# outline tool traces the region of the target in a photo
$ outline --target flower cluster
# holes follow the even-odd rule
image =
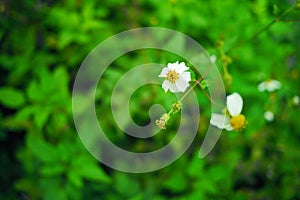
[[[155,121],[156,125],[161,129],[166,129],[166,125],[169,119],[170,119],[170,115],[166,113],[164,114],[160,117],[160,118]]]
[[[179,101],[172,104],[172,106],[171,110],[167,113],[163,114],[160,118],[155,121],[156,125],[161,129],[166,129],[166,126],[169,120],[171,115],[176,113],[180,111],[181,109],[181,102]]]
[[[216,126],[221,129],[231,130],[235,130],[237,131],[242,129],[246,127],[247,122],[246,117],[242,114],[241,114],[243,106],[243,100],[240,94],[236,93],[227,96],[227,102],[226,113],[222,114],[213,113],[210,122],[212,125]],[[191,80],[191,75],[188,68],[184,62],[179,63],[178,61],[174,63],[168,63],[166,67],[163,68],[159,76],[165,78],[164,83],[163,81],[162,87],[165,92],[171,91],[173,93],[185,92],[188,87]],[[171,115],[176,113],[181,110],[181,102],[179,101],[172,105],[171,110],[167,113],[163,114],[160,118],[156,120],[156,125],[161,129],[166,129],[166,126],[169,120]],[[213,64],[216,60],[216,57],[214,56],[210,59]],[[196,79],[195,82],[201,87],[201,85]],[[203,93],[204,91],[203,87],[202,89]],[[208,98],[212,101],[210,97]]]
[[[189,83],[191,80],[191,75],[189,71],[188,72],[189,69],[185,64],[184,62],[179,63],[178,61],[174,63],[169,63],[166,65],[168,66],[163,68],[159,76],[165,78],[164,83],[163,81],[162,87],[166,93],[169,90],[173,93],[185,92],[188,87],[189,87]],[[174,114],[180,111],[181,109],[181,102],[179,101],[175,103],[172,106],[171,110],[167,113],[163,114],[160,118],[155,121],[156,125],[161,129],[165,129],[169,119],[170,119],[170,115]]]

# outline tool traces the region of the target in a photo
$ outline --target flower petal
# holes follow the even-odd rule
[[[258,85],[258,89],[261,93],[262,92],[266,90],[266,82],[262,82]]]
[[[234,93],[232,94],[227,96],[227,107],[229,112],[231,116],[235,116],[240,114],[242,110],[243,106],[243,100],[240,94],[238,93]]]
[[[170,87],[170,85],[171,83],[167,80],[165,80],[162,85],[162,87],[166,93],[169,89]]]
[[[181,76],[186,82],[190,82],[191,81],[191,77],[190,72],[182,72],[184,73],[180,74],[180,78]]]
[[[229,131],[233,130],[233,128],[230,124],[224,128],[227,129],[225,130]]]
[[[182,78],[180,78],[175,82],[177,83],[175,83],[178,89],[182,92],[184,92],[187,88],[189,86],[188,82],[184,81],[186,80]]]
[[[222,129],[230,127],[230,119],[224,115],[222,114],[212,113],[211,119],[210,122],[212,125],[216,126],[220,129]]]
[[[181,92],[176,85],[177,84],[174,84],[170,83],[169,88],[172,93],[176,93]]]
[[[162,85],[162,87],[166,93],[169,89],[172,93],[174,93],[183,92],[176,86],[177,85],[170,82],[167,80],[165,80]]]
[[[269,81],[266,85],[267,85],[266,89],[270,92],[272,92],[276,90],[281,88],[281,83],[279,81],[275,80],[273,80]]]
[[[175,63],[168,63],[167,66],[170,70],[172,70],[176,69],[179,64],[177,60]]]
[[[273,87],[277,89],[280,89],[282,85],[281,82],[280,82],[276,80],[271,81],[273,82]]]
[[[159,76],[160,77],[166,77],[168,73],[170,70],[166,67],[164,68],[163,68]]]
[[[176,68],[175,67],[176,72],[180,74],[189,69],[185,64],[184,62],[180,62],[182,63],[178,64]]]

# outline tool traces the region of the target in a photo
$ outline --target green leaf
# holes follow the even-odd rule
[[[188,175],[192,176],[193,177],[197,177],[202,176],[204,164],[204,160],[199,158],[197,154],[196,153],[192,161],[188,167],[187,171]]]
[[[117,173],[115,173],[115,178],[114,187],[118,192],[127,197],[131,197],[137,195],[139,192],[139,186],[135,179],[131,178],[131,176],[130,175],[119,172]]]
[[[217,192],[217,187],[215,183],[216,182],[211,181],[210,178],[211,177],[206,177],[202,179],[198,179],[196,183],[195,182],[194,186],[196,190],[201,191],[207,193],[211,193],[213,194]]]
[[[138,195],[131,198],[128,200],[144,200],[145,198],[143,194],[138,194]]]
[[[273,12],[274,16],[278,16],[279,12],[279,9],[277,5],[275,4],[273,4]]]
[[[74,184],[74,185],[78,187],[82,187],[83,184],[81,176],[76,172],[78,171],[71,170],[70,172],[69,170],[68,177],[69,181]]]
[[[98,181],[102,182],[106,182],[106,183],[110,182],[110,178],[106,175],[100,167],[100,166],[97,165],[92,163],[83,163],[83,166],[77,170],[77,173],[81,175],[81,176],[90,180]]]
[[[14,185],[14,187],[18,190],[20,190],[28,192],[32,194],[32,193],[36,193],[38,189],[37,188],[35,185],[33,180],[28,178],[23,178],[18,180],[17,180]]]
[[[21,109],[20,108],[18,112],[15,116],[15,120],[18,121],[25,121],[29,120],[32,115],[36,112],[36,107],[32,106],[27,106],[25,107]]]
[[[57,151],[55,147],[49,144],[43,140],[39,138],[32,133],[29,133],[28,135],[27,142],[28,148],[32,151],[34,155],[42,161],[42,162],[49,163],[57,162],[59,159]]]
[[[34,102],[42,101],[43,99],[43,93],[42,95],[41,89],[39,85],[36,81],[32,81],[29,85],[26,90],[27,95],[30,100]]]
[[[37,107],[40,109],[36,109],[39,111],[37,112],[35,112],[34,119],[35,124],[38,128],[42,128],[43,126],[46,122],[48,118],[51,113],[51,112],[50,108],[46,107],[47,108]]]
[[[111,181],[110,180],[109,176],[105,174],[100,166],[98,166],[96,160],[88,154],[82,154],[73,159],[72,162],[72,170],[82,177],[83,177],[90,180],[98,181],[107,183]]]
[[[25,101],[24,96],[22,92],[14,88],[10,87],[4,87],[0,88],[0,103],[6,107],[11,108],[18,108],[24,105]]]
[[[183,192],[187,187],[187,180],[183,173],[181,172],[177,172],[173,174],[172,175],[172,176],[168,178],[164,184],[165,187],[170,190],[174,192]]]
[[[221,181],[224,179],[228,178],[229,180],[231,173],[231,172],[228,167],[227,169],[226,166],[220,166],[216,165],[218,166],[214,166],[210,168],[209,169],[207,173],[207,176],[211,178],[214,182]]]
[[[52,199],[59,200],[65,200],[69,199],[68,197],[65,189],[61,189],[62,185],[62,183],[60,177],[47,177],[45,178],[40,178],[38,182],[40,187],[44,189],[43,190],[42,199],[47,200],[54,200]]]
[[[41,171],[40,171],[42,175],[49,176],[55,176],[59,175],[63,173],[65,168],[64,167],[61,163],[57,163],[57,165],[47,165],[41,168]]]

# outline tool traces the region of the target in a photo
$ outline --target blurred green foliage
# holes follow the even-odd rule
[[[299,146],[300,142],[299,105],[293,103],[292,98],[296,95],[300,95],[299,87],[300,33],[299,22],[290,22],[294,19],[299,19],[299,10],[294,11],[257,37],[237,48],[232,48],[241,41],[250,38],[255,32],[292,5],[293,1],[257,0],[250,1],[222,0],[203,1],[191,0],[182,1],[176,0],[163,1],[155,0],[110,0],[106,1],[86,0],[41,1],[37,0],[14,1],[2,0],[0,4],[0,69],[1,73],[0,102],[0,143],[1,199],[129,199],[134,200],[151,199],[155,200],[168,199],[300,199],[300,161]],[[232,83],[227,92],[240,92],[244,98],[244,113],[247,117],[248,125],[242,132],[224,132],[214,149],[205,159],[198,159],[198,151],[209,123],[210,115],[210,101],[198,90],[200,108],[202,112],[199,130],[194,143],[182,157],[169,166],[159,171],[143,174],[128,174],[116,171],[102,165],[87,152],[78,137],[73,123],[71,104],[71,90],[78,68],[85,57],[97,44],[110,36],[125,30],[144,26],[156,26],[168,28],[183,32],[196,40],[212,54],[218,55],[217,64],[223,71],[219,53],[216,47],[217,41],[224,41],[224,49],[233,60],[228,69],[232,77]],[[110,139],[124,148],[138,152],[143,152],[160,148],[174,136],[177,119],[173,119],[167,131],[158,135],[152,140],[130,140],[116,127],[110,111],[110,95],[118,78],[132,67],[145,62],[157,62],[162,63],[173,62],[168,55],[154,51],[142,51],[135,54],[123,56],[115,61],[110,69],[106,71],[96,96],[97,110],[99,116],[106,115],[102,122]],[[160,87],[154,86],[135,93],[131,101],[131,113],[138,124],[147,124],[149,104],[160,103],[167,108],[174,102],[174,96],[164,93]],[[256,88],[260,82],[270,78],[277,79],[282,83],[282,88],[274,93],[260,92]],[[262,115],[268,110],[274,112],[275,118],[273,122],[267,122]]]

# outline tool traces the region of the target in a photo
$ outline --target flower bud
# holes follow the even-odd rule
[[[222,40],[218,40],[216,44],[216,46],[218,49],[222,49],[224,45],[224,42]]]
[[[232,76],[230,74],[226,73],[225,75],[224,73],[224,80],[227,87],[230,87],[232,82]]]
[[[166,125],[169,119],[170,119],[170,115],[166,113],[164,114],[160,117],[160,118],[155,121],[156,125],[161,129],[166,129]]]
[[[181,109],[181,102],[179,101],[175,102],[177,103],[172,104],[173,113],[176,113],[180,111]]]
[[[222,55],[221,60],[223,65],[227,65],[231,63],[232,61],[232,60],[229,56],[225,55]]]

